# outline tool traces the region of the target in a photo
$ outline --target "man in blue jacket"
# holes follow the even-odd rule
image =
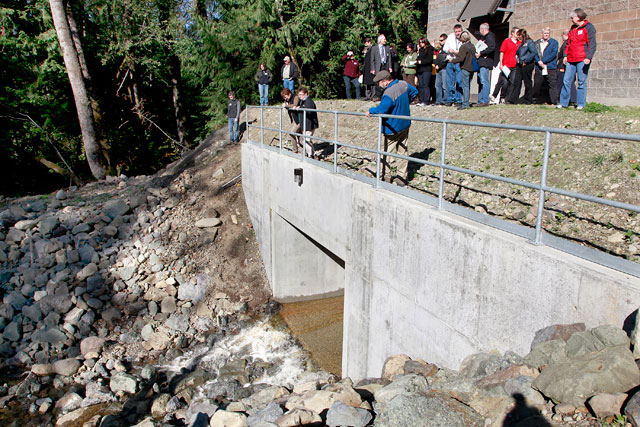
[[[404,81],[393,79],[388,71],[382,70],[375,75],[374,82],[384,91],[379,106],[370,108],[366,114],[368,118],[374,114],[385,114],[403,116],[410,116],[410,102],[418,96],[418,89]],[[407,142],[411,121],[406,119],[388,118],[382,118],[382,130],[384,137],[384,144],[383,151],[388,152],[395,152],[401,155],[408,156],[408,149]],[[408,161],[394,157],[397,168],[397,175],[390,181],[404,187],[408,180]],[[387,156],[381,156],[381,179],[385,180],[387,173],[391,176],[391,162],[387,161]]]
[[[558,43],[555,39],[550,38],[550,28],[547,27],[542,30],[542,38],[535,42],[536,50],[537,53],[535,58],[536,66],[534,74],[534,103],[539,104],[543,103],[547,98],[552,105],[558,104],[559,96],[557,86],[557,65]],[[543,92],[543,86],[546,82],[547,86]]]

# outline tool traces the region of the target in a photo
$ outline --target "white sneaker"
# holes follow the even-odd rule
[[[496,99],[492,94],[490,97],[490,103],[496,104]]]
[[[557,103],[556,108],[560,109],[564,108],[564,106],[560,104],[558,104]]]
[[[577,106],[576,109],[579,110],[583,110],[584,108],[584,106]]]

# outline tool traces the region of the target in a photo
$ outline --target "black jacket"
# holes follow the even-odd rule
[[[447,53],[445,52],[441,49],[435,59],[434,64],[438,66],[438,71],[445,70],[448,62],[447,59]]]
[[[432,68],[434,51],[433,47],[429,45],[426,49],[419,49],[418,54],[416,68],[417,73],[430,72],[432,71]]]
[[[306,111],[306,121],[305,121],[302,129],[308,131],[316,129],[319,127],[317,112],[312,112]],[[317,109],[316,105],[309,95],[305,100],[300,103],[300,107],[310,109]],[[304,117],[304,112],[300,110],[299,115],[299,123],[301,124]]]
[[[290,74],[289,78],[293,80],[295,80],[298,78],[299,74],[298,68],[295,63],[291,62],[290,63]],[[281,75],[280,73],[281,79],[284,71],[285,65],[285,64],[283,64],[281,68]]]
[[[487,46],[487,48],[480,52],[480,56],[477,60],[479,66],[492,69],[497,63],[496,58],[496,41],[495,36],[492,32],[488,32],[486,36],[482,36],[478,39],[483,41]]]
[[[373,46],[367,50],[363,62],[363,85],[371,85],[375,84],[373,81],[374,75],[369,72],[373,69],[371,68],[372,58],[371,60]]]

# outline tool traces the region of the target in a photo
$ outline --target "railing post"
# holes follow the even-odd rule
[[[544,210],[545,194],[544,188],[546,184],[550,146],[551,134],[548,130],[545,134],[545,138],[543,158],[541,182],[540,186],[535,233],[534,244],[538,245],[541,244],[542,223]]]
[[[443,209],[444,187],[444,177],[445,171],[444,167],[446,160],[446,150],[447,128],[447,123],[443,122],[442,138],[441,151],[441,165],[440,169],[438,197],[438,209],[441,210]]]
[[[263,112],[264,110],[261,106],[260,108],[261,127],[260,132],[261,130],[261,144],[264,145],[264,117]]]
[[[284,109],[280,108],[279,121],[279,143],[280,153],[282,153],[283,149],[283,137],[282,132],[283,110]]]
[[[249,106],[247,105],[245,109],[246,131],[246,135],[247,143],[249,140]]]
[[[381,153],[382,137],[382,117],[378,116],[378,135],[377,150],[376,173],[376,188],[380,188],[381,175],[380,177],[381,171],[381,156],[380,151]]]
[[[337,174],[337,162],[338,140],[338,115],[337,111],[334,111],[334,146],[333,167],[333,172]]]
[[[302,145],[302,162],[306,161],[305,160],[306,143],[305,139],[306,131],[306,111],[307,110],[303,111],[303,118],[302,135],[301,139]]]

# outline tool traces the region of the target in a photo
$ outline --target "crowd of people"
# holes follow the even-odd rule
[[[353,51],[349,51],[341,58],[344,64],[343,75],[346,98],[351,99],[353,85],[356,99],[361,99],[361,87],[364,86],[364,99],[381,103],[367,111],[367,115],[384,114],[410,117],[410,105],[424,106],[431,105],[457,106],[459,110],[470,108],[470,86],[473,76],[477,73],[478,89],[478,102],[473,106],[484,107],[497,103],[516,104],[546,103],[565,109],[572,101],[580,111],[586,104],[588,71],[596,50],[596,29],[587,19],[584,9],[577,8],[570,13],[571,27],[562,33],[562,44],[550,37],[550,28],[543,28],[539,39],[534,41],[525,28],[513,27],[508,38],[499,45],[488,23],[481,24],[474,45],[470,33],[460,24],[455,24],[451,34],[442,34],[432,43],[425,37],[420,38],[415,46],[413,42],[406,43],[406,54],[401,58],[396,48],[387,45],[386,35],[380,34],[375,45],[369,37],[364,40],[363,60],[361,65]],[[309,157],[314,157],[314,146],[310,137],[318,127],[318,117],[316,112],[300,110],[317,108],[306,87],[298,87],[297,94],[294,90],[300,70],[286,55],[280,73],[284,88],[281,94],[291,122],[290,135],[293,151],[297,153],[301,147]],[[381,131],[384,137],[384,151],[408,156],[407,143],[411,120],[384,118]],[[381,179],[404,186],[407,182],[408,161],[396,157],[390,163],[384,155],[381,162]],[[259,88],[261,106],[269,104],[268,92],[273,76],[263,63],[254,78]],[[240,107],[231,92],[228,112],[231,141],[237,141],[237,121]],[[392,163],[396,163],[396,175],[391,177]],[[492,80],[496,82],[492,90]]]

